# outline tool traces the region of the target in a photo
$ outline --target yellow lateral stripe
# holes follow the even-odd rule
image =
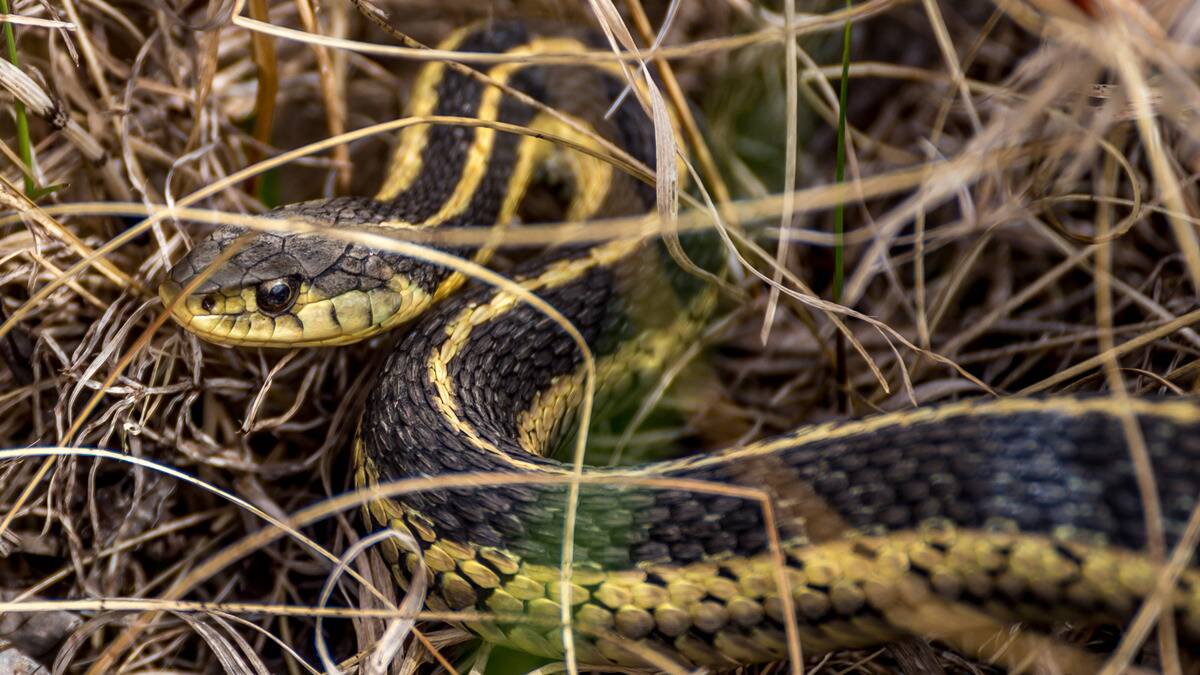
[[[1007,416],[1025,413],[1056,414],[1071,417],[1094,413],[1100,413],[1118,418],[1126,414],[1138,416],[1163,418],[1184,424],[1200,422],[1196,406],[1186,401],[1151,401],[1131,398],[1119,404],[1111,399],[1001,399],[985,402],[970,400],[894,413],[852,421],[832,422],[804,428],[790,434],[717,454],[683,459],[650,466],[645,471],[656,473],[698,468],[722,463],[742,461],[752,457],[773,454],[786,448],[797,447],[812,443],[880,432],[891,427],[903,427],[924,423],[941,422],[958,417]]]
[[[466,308],[446,326],[447,340],[430,354],[427,369],[429,380],[434,386],[433,404],[454,431],[460,434],[476,447],[499,457],[513,467],[540,472],[563,473],[565,469],[557,468],[552,469],[513,457],[479,435],[475,429],[461,419],[449,374],[449,364],[467,343],[474,328],[497,318],[516,307],[521,301],[519,297],[506,291],[497,291],[487,303]],[[522,285],[529,293],[566,284],[594,268],[613,265],[641,245],[641,239],[622,239],[602,244],[591,249],[586,257],[552,263],[536,277],[522,281]]]
[[[532,179],[536,167],[550,155],[554,148],[553,143],[529,136],[522,136],[518,148],[517,157],[511,172],[507,189],[498,214],[498,224],[507,224],[513,219]],[[549,132],[557,132],[552,120],[543,113],[538,113],[530,123],[530,127],[536,129],[544,129]]]
[[[613,379],[615,373],[636,373],[639,377],[658,371],[671,355],[682,351],[682,346],[691,343],[703,329],[702,325],[694,320],[691,312],[681,312],[673,323],[662,329],[644,332],[635,339],[624,342],[614,354],[596,360],[596,380],[602,382]],[[536,455],[544,455],[548,444],[567,418],[570,411],[580,404],[583,396],[584,370],[578,367],[574,372],[557,377],[545,388],[537,392],[529,407],[517,417],[517,440],[526,452]],[[716,289],[709,289],[696,300],[692,307],[716,304]],[[705,309],[695,313],[706,313]]]
[[[492,229],[490,238],[472,257],[473,262],[485,264],[502,241],[506,225],[512,221],[530,183],[535,169],[556,148],[550,142],[530,136],[523,136],[517,149],[517,157],[497,220],[498,226]],[[603,204],[611,187],[614,169],[611,164],[577,152],[567,152],[567,156],[575,179],[575,193],[568,208],[568,218],[582,222],[591,218]],[[541,112],[530,124],[530,128],[541,129],[599,151],[601,146],[591,137],[578,133],[568,125]],[[465,283],[466,277],[460,272],[455,271],[439,284],[433,295],[435,302],[447,297]]]
[[[481,264],[485,264],[503,240],[503,235],[509,222],[513,219],[517,208],[524,195],[536,167],[551,150],[550,144],[530,136],[522,136],[517,149],[517,158],[512,169],[507,190],[497,220],[497,225],[489,230],[489,239],[473,254],[472,261]],[[463,285],[467,279],[465,275],[458,271],[454,271],[437,286],[432,298],[436,302],[447,297]],[[531,126],[536,127],[541,119],[541,115],[532,121]]]

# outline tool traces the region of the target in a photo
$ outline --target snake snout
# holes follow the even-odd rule
[[[170,307],[175,301],[181,291],[181,286],[173,281],[168,280],[161,283],[158,289],[158,293],[164,307]]]

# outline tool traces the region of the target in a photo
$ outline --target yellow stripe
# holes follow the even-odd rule
[[[491,229],[488,240],[477,250],[472,259],[476,263],[485,264],[503,240],[503,235],[527,189],[535,168],[551,150],[551,146],[545,142],[529,136],[522,136],[517,149],[517,158],[512,169],[506,194],[497,218],[497,225]],[[433,295],[434,302],[440,301],[460,288],[466,282],[466,276],[456,270],[438,285]],[[540,121],[541,115],[533,121],[536,126]]]
[[[467,152],[462,175],[451,196],[436,213],[429,217],[423,224],[428,226],[442,223],[448,219],[460,214],[466,209],[488,169],[497,131],[491,128],[481,127],[475,129],[475,140]],[[550,51],[572,51],[584,47],[578,41],[560,38],[536,38],[506,53],[516,57]],[[497,121],[504,93],[499,87],[490,86],[484,92],[474,117],[486,121]],[[488,72],[490,78],[499,84],[507,84],[515,74],[530,64],[518,63],[501,64]]]
[[[716,301],[716,288],[706,290],[692,306],[692,312],[679,312],[679,317],[672,323],[662,328],[644,332],[636,338],[623,343],[615,353],[596,361],[596,378],[599,383],[613,381],[624,375],[633,375],[641,379],[659,372],[672,355],[681,353],[685,347],[697,338],[703,327],[702,323],[696,320],[696,315],[707,315]],[[561,432],[570,412],[578,406],[583,398],[584,370],[580,368],[573,372],[559,376],[544,389],[538,392],[528,408],[517,417],[517,439],[525,452],[536,455],[544,454],[556,434]]]
[[[453,385],[449,375],[449,364],[469,341],[474,328],[509,312],[521,302],[520,297],[505,291],[498,291],[486,304],[466,308],[446,326],[447,340],[431,353],[427,368],[429,380],[434,386],[433,404],[454,431],[460,434],[476,447],[499,457],[513,467],[540,472],[565,473],[563,468],[551,469],[511,456],[478,434],[474,428],[460,418]],[[625,239],[605,243],[590,249],[588,257],[561,261],[550,265],[536,277],[522,281],[522,286],[530,292],[560,286],[580,277],[591,269],[612,265],[630,254],[641,245],[641,240]]]
[[[887,428],[902,428],[924,423],[943,423],[958,417],[1003,417],[1027,413],[1053,414],[1068,417],[1076,417],[1092,413],[1099,413],[1117,418],[1124,415],[1167,419],[1180,424],[1200,424],[1200,415],[1195,405],[1185,401],[1150,401],[1132,398],[1120,403],[1112,399],[1065,399],[1001,399],[985,402],[965,401],[845,422],[833,422],[805,428],[791,434],[713,455],[690,458],[648,466],[644,472],[659,473],[698,468],[729,462],[740,462],[756,456],[768,455],[793,447],[854,436],[883,433]]]
[[[555,146],[547,141],[530,136],[523,136],[517,150],[517,156],[495,227],[487,242],[476,252],[472,259],[476,263],[485,264],[502,241],[506,226],[512,221],[532,179],[536,167],[555,151]],[[582,222],[591,218],[601,208],[611,189],[614,169],[612,165],[596,158],[573,150],[566,150],[561,153],[574,177],[575,187],[567,214],[569,220]],[[600,152],[601,146],[592,137],[579,133],[565,123],[544,113],[539,113],[529,126],[572,140],[581,145]],[[433,294],[433,300],[437,302],[459,289],[467,279],[461,272],[454,272],[441,283]],[[582,120],[575,119],[576,123],[585,124]]]
[[[560,154],[574,177],[574,188],[571,202],[568,207],[566,215],[567,221],[580,222],[593,218],[599,211],[610,193],[614,179],[614,166],[593,156],[570,149],[564,149]],[[602,155],[603,149],[595,138],[578,133],[563,121],[545,116],[545,123],[541,128],[564,138],[571,140]],[[585,124],[582,120],[571,117],[576,123]]]
[[[422,151],[426,144],[432,126],[425,124],[418,124],[405,128],[400,135],[400,143],[395,152],[385,181],[376,195],[376,199],[383,201],[391,200],[410,186],[423,169]],[[421,68],[411,93],[409,117],[427,117],[432,115],[437,103],[437,88],[447,67],[444,62],[433,62]],[[443,49],[454,50],[474,28],[463,28],[454,32],[438,46]]]

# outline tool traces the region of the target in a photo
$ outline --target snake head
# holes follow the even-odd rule
[[[176,321],[206,341],[227,345],[281,347],[346,344],[372,337],[416,316],[431,303],[428,280],[405,258],[337,239],[322,232],[286,232],[252,231],[236,226],[221,226],[203,239],[170,270],[158,293]],[[182,291],[207,270],[207,277],[181,298]],[[230,255],[227,250],[237,242],[238,248]]]

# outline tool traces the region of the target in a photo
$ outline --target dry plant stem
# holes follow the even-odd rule
[[[1097,268],[1085,264],[1086,255],[1094,251],[1095,247],[1091,246],[1078,250],[1058,232],[1034,218],[1029,221],[1036,226],[1036,231],[1062,252],[1075,261],[1075,266],[1093,275]],[[1177,316],[1130,284],[1110,275],[1110,282],[1115,290],[1120,291],[1127,299],[1163,321],[1173,321]],[[1193,329],[1185,327],[1180,329],[1181,335],[1195,347],[1200,348],[1200,336]]]
[[[1155,123],[1156,116],[1151,101],[1151,95],[1141,69],[1141,62],[1130,47],[1130,42],[1133,38],[1125,27],[1125,23],[1119,19],[1109,24],[1112,32],[1108,41],[1116,67],[1122,78],[1137,114],[1137,126],[1145,148],[1155,182],[1165,204],[1173,213],[1186,214],[1191,213],[1182,197],[1179,179],[1175,174],[1164,149],[1161,131]],[[1187,265],[1195,292],[1200,293],[1200,238],[1193,227],[1179,217],[1171,215],[1168,219]]]
[[[795,38],[785,39],[785,105],[786,111],[785,134],[785,163],[783,193],[784,199],[780,217],[781,236],[777,245],[775,261],[776,270],[772,277],[772,282],[760,337],[763,344],[767,342],[778,304],[783,271],[788,257],[790,238],[789,234],[793,219],[796,172],[798,96],[797,57],[797,47]],[[790,34],[796,19],[795,0],[784,0],[785,20],[784,28],[785,34]]]
[[[1095,275],[1097,320],[1099,329],[1099,348],[1104,357],[1103,367],[1113,398],[1119,402],[1120,420],[1135,470],[1135,474],[1142,503],[1148,549],[1152,562],[1161,566],[1166,556],[1166,546],[1162,510],[1152,464],[1137,418],[1128,405],[1128,392],[1120,370],[1119,359],[1114,355],[1112,291],[1110,280],[1112,273],[1112,243],[1105,238],[1111,227],[1111,208],[1103,205],[1099,210],[1097,221],[1097,233],[1103,241],[1096,253],[1096,265],[1101,271]],[[1168,675],[1178,675],[1182,672],[1175,635],[1175,621],[1171,610],[1164,606],[1159,618],[1160,654],[1164,662],[1164,672]],[[1106,162],[1101,186],[1104,194],[1112,194],[1116,181],[1116,167],[1110,156]]]
[[[927,314],[925,239],[926,210],[920,209],[913,220],[916,233],[914,240],[914,311],[917,321],[917,329],[920,345],[927,349],[931,347],[931,329]],[[980,129],[981,123],[971,101],[970,95],[974,89],[973,83],[967,79],[961,70],[971,63],[978,50],[984,43],[985,36],[990,34],[1003,15],[998,8],[991,16],[961,67],[958,64],[957,59],[952,59],[953,50],[947,51],[945,44],[948,40],[943,40],[939,31],[939,45],[951,68],[955,70],[960,86],[959,91],[967,105],[971,105],[971,118],[976,130]],[[947,95],[939,109],[930,137],[930,150],[937,148],[940,144],[954,96]],[[943,32],[945,28],[939,14],[939,23]],[[928,7],[925,13],[930,14]]]
[[[267,36],[256,32],[251,34],[252,51],[257,70],[258,87],[256,92],[254,137],[263,147],[269,147],[272,143],[272,135],[278,85],[278,70],[274,42]],[[249,0],[248,7],[251,17],[264,22],[269,20],[267,0]],[[248,156],[252,164],[259,158],[259,150],[252,145]],[[253,186],[249,191],[253,194],[257,191]],[[255,184],[260,180],[256,176]]]
[[[667,230],[673,233],[678,211],[678,165],[675,159],[679,154],[671,121],[660,92],[642,61],[641,68],[646,88],[644,93],[638,86],[637,78],[628,64],[621,62],[621,68],[629,86],[652,120],[654,129],[656,210],[668,225]],[[565,600],[571,597],[575,548],[574,544],[579,495],[586,450],[586,430],[591,418],[595,384],[595,364],[586,342],[571,328],[568,332],[579,346],[585,365],[585,391],[581,405],[578,439],[572,462],[564,519],[560,574],[560,592]],[[589,0],[589,5],[614,52],[623,47],[633,49],[635,44],[619,13],[610,0]],[[565,665],[569,675],[578,675],[578,666],[575,651],[572,603],[563,601],[560,608]],[[677,236],[669,235],[666,240],[674,258],[687,260],[682,256]],[[564,320],[564,329],[571,325]]]
[[[728,207],[731,196],[704,138],[697,125],[669,62],[657,56],[654,60],[671,101],[676,120],[681,124],[688,140],[704,172],[702,179],[688,163],[688,168],[699,189],[707,194],[706,179],[715,194],[716,208],[712,212],[713,225],[719,229],[727,226],[740,227],[737,217]],[[669,222],[671,227],[665,239],[672,257],[686,270],[702,278],[708,279],[727,292],[737,291],[723,283],[724,279],[713,276],[692,263],[683,251],[677,236],[678,220],[678,198],[687,194],[676,190],[674,209]],[[656,44],[652,28],[639,0],[628,0],[630,11],[638,30],[649,44]],[[687,155],[682,147],[677,150],[680,161],[687,162]],[[652,80],[647,76],[648,84],[653,85]]]
[[[79,285],[77,281],[70,279],[67,282],[67,286],[81,298],[86,302],[103,311],[108,308],[108,304],[98,298],[88,290]],[[47,270],[48,272],[56,277],[60,277],[65,273],[58,267],[41,255],[37,253],[35,249],[31,248],[25,253],[28,258]]]
[[[808,85],[800,89],[809,105],[815,107],[825,121],[838,135],[838,156],[841,160],[835,160],[833,185],[844,183],[845,158],[849,157],[851,170],[857,180],[861,178],[854,142],[858,142],[867,147],[879,147],[865,134],[843,120],[841,95],[832,88],[828,78],[817,74],[823,72],[808,53],[795,45],[795,56],[804,66],[803,71],[798,73],[800,82],[816,87],[815,93]],[[826,359],[833,366],[837,410],[841,415],[847,410],[848,402],[844,333],[838,332],[834,337],[832,348],[822,348],[827,352]],[[839,270],[841,257],[837,249],[844,248],[846,239],[838,224],[845,221],[838,213],[843,213],[847,200],[833,205],[835,226],[829,236],[829,246],[833,248],[833,268]],[[797,214],[787,215],[792,209],[784,208],[780,215],[781,221],[786,218],[788,239],[795,238],[798,229],[795,224]],[[867,225],[860,230],[863,234],[863,241],[874,241],[877,235],[874,223],[863,209]],[[816,328],[812,319],[802,319],[807,324],[812,323],[814,338],[823,344],[829,340],[829,328]],[[835,270],[832,299],[833,303],[841,303],[839,277]],[[851,199],[857,203],[862,202],[863,195],[857,194]],[[794,184],[790,189],[794,205],[796,193]],[[773,265],[778,268],[780,264],[777,250],[777,257]],[[835,77],[843,78],[840,67]],[[881,155],[887,152],[880,148]],[[842,171],[837,170],[840,163]]]
[[[211,30],[196,34],[196,39],[200,47],[196,92],[193,101],[193,118],[195,122],[190,131],[185,147],[186,152],[190,152],[199,146],[201,137],[206,130],[204,111],[209,102],[218,65],[218,57],[221,35],[220,30]],[[216,11],[215,7],[210,10],[209,18],[212,19],[211,11]]]
[[[109,87],[95,50],[90,33],[86,30],[80,30],[76,34],[83,56],[90,75],[100,94],[101,103],[105,105],[111,105],[113,101]],[[74,0],[63,0],[63,6],[71,23],[80,26],[87,25],[82,22],[75,4]],[[114,115],[114,124],[119,126],[120,122]]]
[[[427,596],[430,571],[420,558],[409,584],[404,600],[398,608],[398,612],[373,650],[366,667],[366,673],[384,673],[408,634],[414,630],[415,622],[423,607]],[[418,556],[422,554],[420,547],[412,536],[393,529],[386,529],[364,537],[345,550],[343,558],[328,575],[319,596],[317,609],[328,610],[327,605],[341,575],[362,553],[381,541],[389,539]],[[322,616],[318,615],[313,629],[317,640],[317,652],[327,673],[341,673],[333,661],[324,636]],[[335,615],[345,613],[341,608],[332,608]]]
[[[634,216],[589,221],[586,225],[576,222],[530,224],[506,231],[504,241],[499,245],[518,247],[560,245],[564,243],[591,243],[625,237],[651,237],[663,234],[656,217]],[[49,205],[42,210],[51,216],[112,216],[145,217],[163,213],[184,221],[238,225],[261,230],[284,229],[299,225],[304,221],[233,213],[217,210],[126,202],[81,202],[71,204]],[[450,246],[476,246],[493,241],[493,236],[474,227],[448,226],[431,231],[413,230],[403,234],[404,241]],[[731,202],[729,206],[738,214],[758,219],[781,202],[773,197]],[[797,208],[797,213],[822,210],[830,200],[826,193],[832,186],[820,186],[796,192],[807,204]],[[832,246],[835,237],[827,231],[792,229],[793,239],[815,246]],[[707,213],[688,212],[681,215],[677,229],[682,232],[694,232],[712,227]],[[847,244],[860,244],[870,241],[871,233],[864,228],[846,233]],[[20,216],[0,216],[0,226],[20,221]],[[947,236],[954,236],[965,231],[960,223],[946,230]],[[882,187],[884,195],[895,192],[898,188],[892,185]],[[1160,318],[1171,320],[1175,315],[1163,314]],[[901,238],[901,243],[909,243],[912,238]],[[766,234],[774,234],[777,230],[771,228]]]
[[[6,207],[38,224],[45,233],[61,241],[86,259],[94,256],[95,252],[72,232],[53,219],[31,200],[8,181],[0,177],[0,206]],[[94,265],[96,269],[118,287],[132,290],[141,294],[146,294],[146,290],[132,278],[106,259],[96,257]]]
[[[725,222],[737,227],[738,221],[735,214],[724,207],[731,201],[731,195],[709,148],[697,124],[669,61],[657,55],[653,60],[659,72],[678,119],[682,125],[698,163],[711,190]],[[628,0],[627,4],[635,26],[646,42],[652,43],[654,39],[654,32],[645,13],[641,0]]]
[[[970,90],[959,62],[957,51],[950,36],[940,9],[934,0],[922,0],[923,6],[950,74],[962,100],[969,119],[976,133],[982,131],[982,123],[974,105]]]
[[[344,134],[346,117],[345,92],[341,90],[333,68],[329,50],[323,45],[313,43],[312,48],[317,62],[319,82],[326,109],[327,130],[332,137]],[[333,155],[336,166],[337,184],[342,193],[348,191],[350,187],[352,162],[350,162],[348,146],[343,144],[333,147]],[[310,0],[295,0],[295,5],[302,23],[306,31],[319,36],[319,25]]]
[[[1043,392],[1059,384],[1070,380],[1103,364],[1106,359],[1119,357],[1182,329],[1200,322],[1200,310],[1194,310],[1145,333],[1114,347],[1111,351],[1096,355],[1059,372],[1019,391],[1017,395],[1030,395]]]
[[[276,645],[279,649],[290,657],[286,662],[289,666],[289,671],[295,673],[299,672],[295,664],[300,664],[312,675],[321,675],[321,672],[309,665],[295,649],[291,647],[292,640],[280,638],[253,622],[236,615],[219,610],[212,610],[211,614],[232,623],[236,623],[250,630],[258,633]]]

